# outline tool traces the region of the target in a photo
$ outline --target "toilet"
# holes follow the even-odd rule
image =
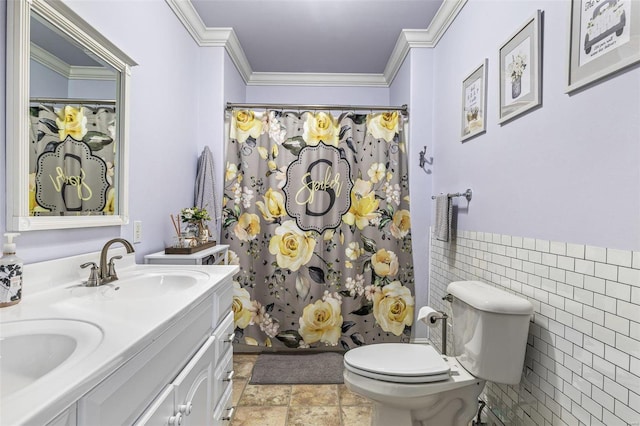
[[[452,296],[453,355],[442,356],[433,346],[426,344],[383,343],[357,347],[344,354],[344,382],[349,390],[374,401],[373,426],[467,426],[477,411],[478,397],[482,391],[486,381],[507,384],[519,383],[524,362],[530,317],[533,311],[533,305],[527,300],[479,281],[460,281],[450,283],[447,288],[448,294]]]

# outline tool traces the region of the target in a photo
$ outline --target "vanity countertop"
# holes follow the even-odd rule
[[[64,328],[82,323],[91,325],[94,349],[79,359],[71,357],[45,375],[28,385],[11,389],[3,385],[0,395],[0,425],[27,424],[44,424],[77,400],[147,346],[194,307],[209,298],[217,286],[238,271],[238,266],[136,265],[132,255],[127,255],[118,266],[119,280],[99,287],[90,288],[80,285],[88,270],[80,270],[79,265],[96,254],[69,257],[59,263],[45,262],[26,266],[22,303],[0,310],[0,336],[6,336],[6,330],[15,325],[40,320],[49,325],[46,332],[65,334],[70,331]],[[141,277],[146,281],[142,292],[133,288]],[[32,351],[44,351],[43,347],[33,346]],[[55,272],[51,273],[51,265],[55,265]],[[183,278],[187,284],[181,286]]]

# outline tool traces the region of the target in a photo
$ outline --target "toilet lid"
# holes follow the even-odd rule
[[[358,374],[381,380],[404,383],[423,383],[449,379],[450,367],[440,354],[430,345],[394,343],[382,343],[355,348],[345,353],[344,358],[345,367]]]

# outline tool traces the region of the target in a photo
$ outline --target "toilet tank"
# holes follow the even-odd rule
[[[450,283],[447,288],[448,293],[453,296],[452,305],[453,339],[454,355],[467,371],[479,378],[498,383],[511,384],[519,384],[523,367],[528,335],[530,317],[533,311],[533,305],[525,299],[479,281],[459,281]]]

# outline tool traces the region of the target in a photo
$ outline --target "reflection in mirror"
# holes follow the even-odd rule
[[[89,55],[76,43],[36,13],[32,13],[30,21],[30,142],[29,165],[29,215],[36,216],[92,215],[117,215],[116,190],[113,179],[117,169],[116,104],[116,70],[93,55]]]
[[[121,225],[128,222],[126,177],[127,171],[127,93],[130,69],[136,63],[59,0],[16,0],[7,3],[7,55],[14,60],[7,62],[7,228],[15,230],[49,229],[94,226]]]

